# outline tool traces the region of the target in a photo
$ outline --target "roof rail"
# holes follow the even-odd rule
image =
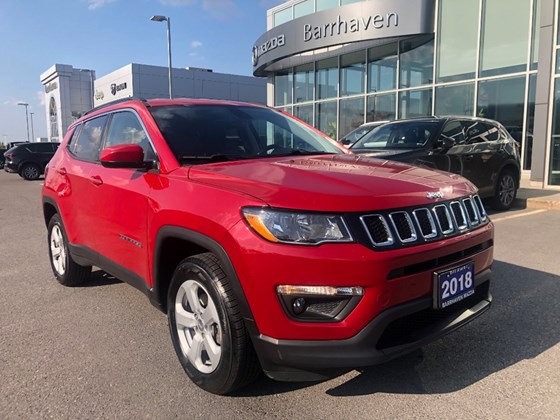
[[[84,113],[84,116],[88,115],[91,113],[109,106],[128,101],[135,100],[142,101],[146,106],[150,106],[149,105],[146,99],[132,96],[124,98],[118,99],[117,99],[113,101],[100,105],[89,110]]]

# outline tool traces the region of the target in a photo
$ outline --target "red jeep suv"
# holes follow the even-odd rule
[[[93,110],[73,124],[48,167],[42,194],[50,260],[55,277],[62,285],[75,286],[87,280],[94,265],[141,290],[167,316],[173,345],[185,372],[200,388],[222,395],[251,382],[262,371],[276,380],[319,380],[345,370],[383,362],[422,346],[471,321],[491,306],[489,287],[493,254],[493,228],[474,186],[460,176],[399,163],[353,155],[328,137],[287,114],[263,106],[211,100],[125,100]]]

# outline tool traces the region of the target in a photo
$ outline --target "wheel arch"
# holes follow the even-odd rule
[[[506,162],[501,166],[495,181],[494,186],[494,191],[496,192],[498,187],[498,183],[501,175],[504,171],[508,170],[514,173],[515,178],[516,188],[520,188],[520,180],[521,178],[520,167],[518,163],[510,160]]]
[[[167,312],[167,293],[175,268],[184,258],[206,252],[212,252],[218,259],[222,268],[229,279],[230,285],[239,306],[240,312],[247,326],[254,323],[253,316],[241,285],[229,256],[222,246],[215,240],[198,232],[175,226],[166,226],[161,228],[157,234],[154,255],[152,302],[163,312]]]
[[[48,197],[44,197],[43,200],[43,213],[45,224],[48,227],[49,222],[53,215],[58,213],[60,216],[60,212],[56,203],[52,198]]]

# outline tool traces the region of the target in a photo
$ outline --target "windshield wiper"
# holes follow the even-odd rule
[[[217,154],[207,156],[191,155],[187,155],[179,156],[178,159],[181,163],[210,163],[219,162],[232,161],[246,159],[250,158],[249,156],[233,155]]]

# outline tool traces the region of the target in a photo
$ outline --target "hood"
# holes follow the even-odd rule
[[[431,170],[397,162],[377,159],[356,155],[323,155],[300,157],[272,157],[260,159],[200,165],[191,167],[188,173],[190,180],[250,195],[263,201],[273,207],[317,211],[356,212],[422,205],[474,193],[476,189],[470,182],[457,175]],[[427,198],[427,192],[442,192],[445,198],[436,200]]]

